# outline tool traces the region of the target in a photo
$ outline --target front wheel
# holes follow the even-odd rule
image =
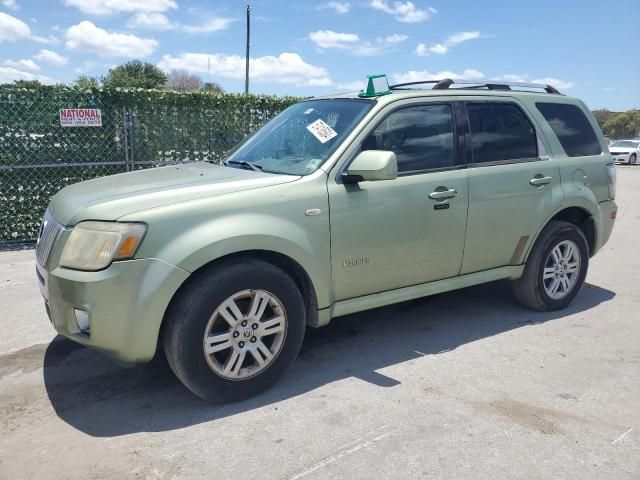
[[[298,354],[303,340],[306,322],[303,298],[295,283],[286,273],[271,264],[256,260],[247,259],[219,265],[194,275],[172,305],[167,315],[163,339],[167,359],[176,376],[191,390],[200,397],[219,403],[241,400],[257,394],[268,388],[284,375]]]
[[[518,301],[529,308],[540,311],[558,310],[566,307],[571,303],[583,285],[587,272],[589,260],[588,244],[582,231],[576,225],[563,221],[551,221],[540,235],[534,246],[525,266],[523,276],[513,282],[513,290]]]
[[[629,164],[636,164],[637,158],[636,154],[631,154],[629,158]]]

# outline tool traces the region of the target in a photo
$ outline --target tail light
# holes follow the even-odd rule
[[[610,199],[615,199],[616,191],[616,171],[615,164],[608,164],[606,165],[608,181],[609,195]]]

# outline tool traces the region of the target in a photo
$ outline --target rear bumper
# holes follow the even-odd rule
[[[140,259],[113,263],[109,268],[98,272],[84,272],[57,267],[48,272],[38,264],[38,276],[50,319],[55,329],[62,335],[85,346],[99,350],[125,363],[141,363],[151,360],[155,354],[160,326],[167,307],[174,294],[189,274],[182,270],[158,259]],[[90,331],[81,331],[76,318],[76,309],[89,314]]]

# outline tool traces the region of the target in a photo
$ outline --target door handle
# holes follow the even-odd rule
[[[529,183],[534,186],[539,186],[543,185],[548,184],[552,181],[552,177],[544,176],[535,176],[534,178],[530,179]]]
[[[447,189],[445,190],[437,190],[433,192],[428,195],[430,199],[436,200],[443,199],[452,198],[456,196],[458,192],[454,189]]]

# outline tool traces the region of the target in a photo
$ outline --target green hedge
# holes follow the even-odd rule
[[[35,89],[24,89],[9,85],[0,85],[0,241],[34,239],[44,210],[52,195],[64,186],[98,176],[186,161],[219,159],[250,133],[299,98],[256,95],[216,94],[205,92],[182,93],[163,90],[126,89],[104,90],[83,90],[61,86],[45,86]],[[59,120],[60,108],[101,108],[103,127],[61,128]]]

